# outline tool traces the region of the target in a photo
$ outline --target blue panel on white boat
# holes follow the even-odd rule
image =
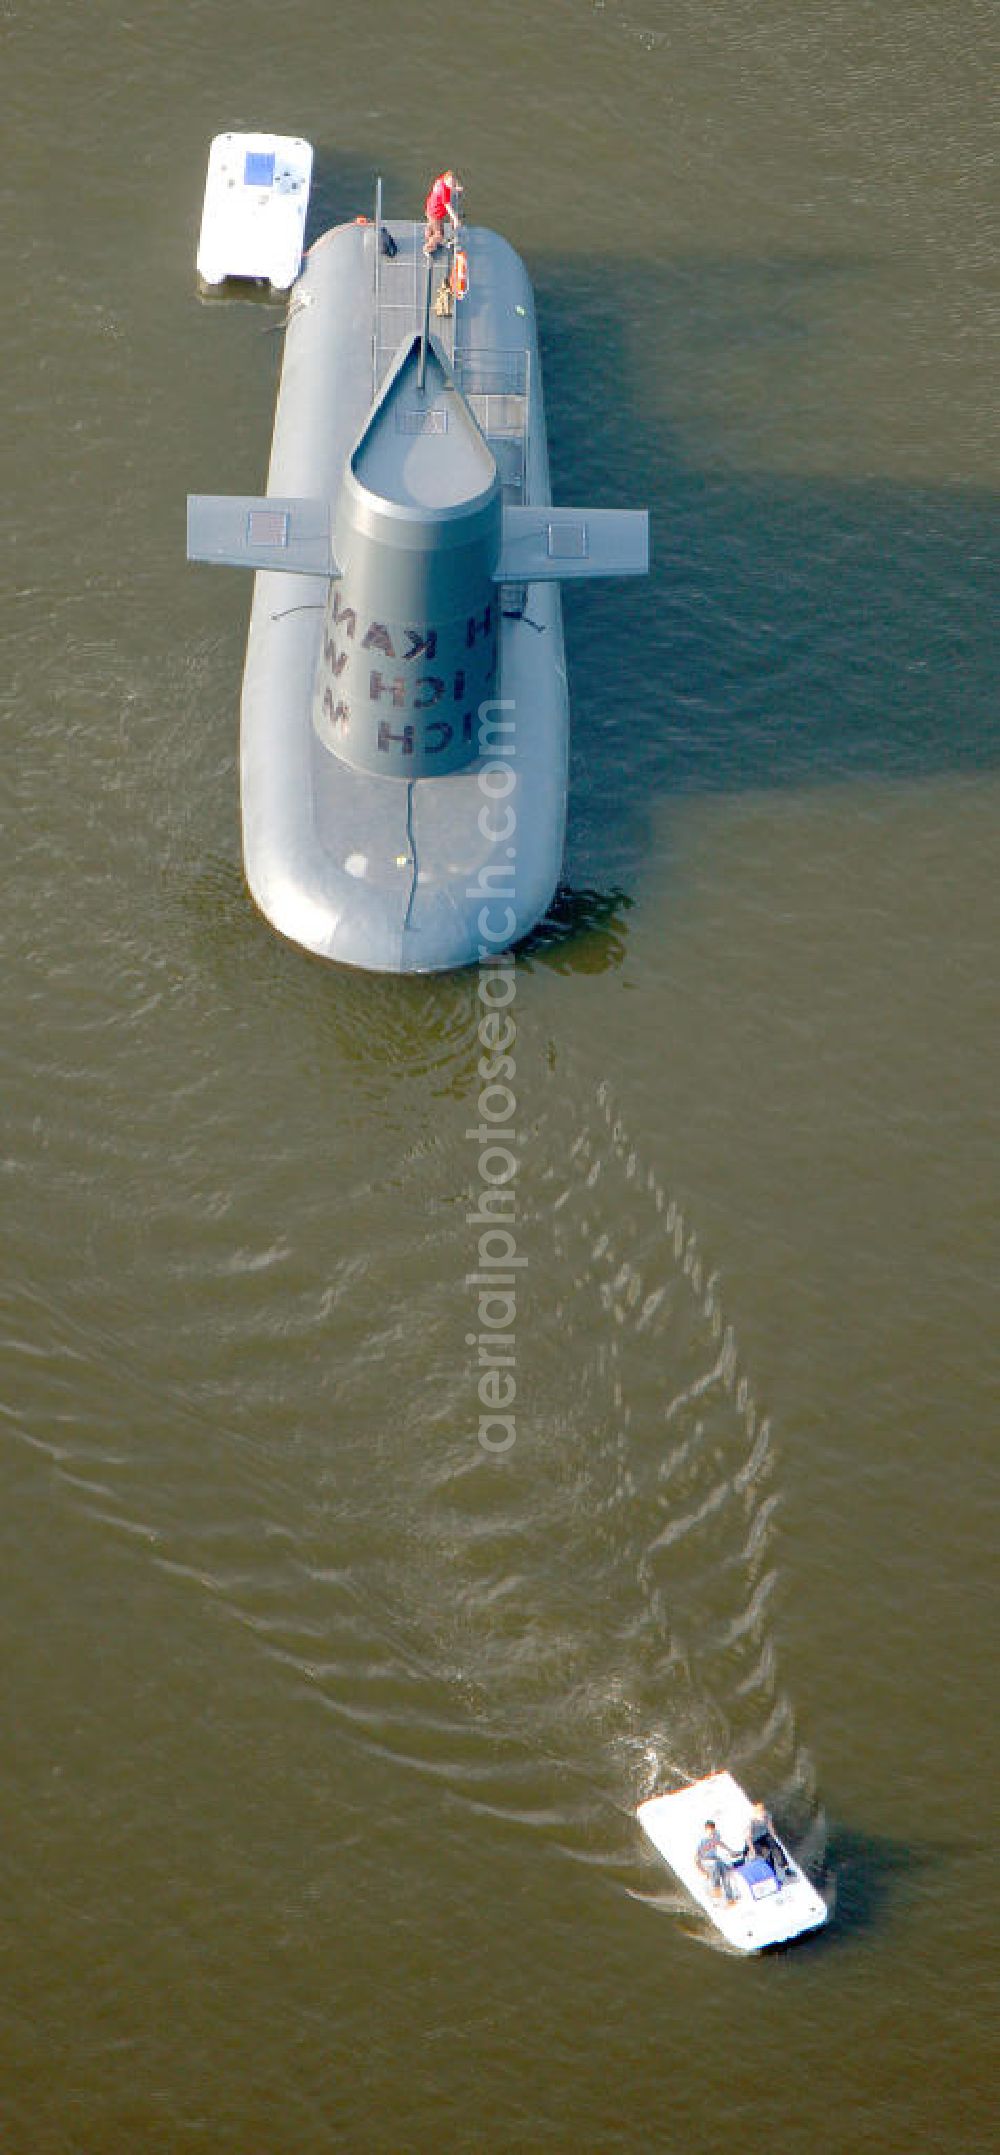
[[[269,187],[273,184],[275,160],[273,153],[247,152],[245,157],[244,172],[244,183],[251,187]]]

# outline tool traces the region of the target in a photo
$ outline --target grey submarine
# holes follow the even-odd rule
[[[430,972],[465,966],[517,943],[547,911],[559,879],[566,821],[569,711],[560,590],[562,580],[647,571],[649,521],[644,511],[552,507],[533,292],[523,262],[495,231],[462,226],[459,245],[426,257],[421,223],[383,219],[379,186],[374,219],[336,225],[316,240],[291,291],[266,493],[262,496],[189,496],[187,555],[197,561],[244,566],[256,572],[242,690],[240,772],[244,871],[254,903],[282,936],[324,958],[377,972]]]

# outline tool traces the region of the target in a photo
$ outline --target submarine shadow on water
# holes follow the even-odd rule
[[[628,927],[626,917],[636,901],[621,888],[602,890],[560,882],[548,911],[529,935],[516,948],[517,963],[522,970],[595,975],[620,968],[626,955]]]
[[[717,452],[702,462],[685,447],[702,371],[713,372],[718,403],[720,355],[766,341],[775,354],[765,421],[778,427],[786,383],[803,346],[826,335],[819,309],[832,284],[875,267],[853,261],[655,264],[619,257],[612,263],[534,263],[555,499],[643,499],[651,514],[651,571],[643,585],[563,594],[573,715],[566,871],[571,882],[617,885],[631,892],[654,845],[657,804],[689,795],[812,787],[874,777],[902,782],[994,768],[997,758],[991,668],[980,624],[987,617],[996,507],[988,493],[868,479],[856,482],[746,468],[718,437]]]

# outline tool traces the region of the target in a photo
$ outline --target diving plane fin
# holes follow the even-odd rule
[[[330,502],[311,498],[189,495],[187,507],[187,559],[217,564],[309,575],[329,579],[341,573],[332,550]]]
[[[647,573],[649,564],[648,512],[639,510],[558,508],[544,505],[503,508],[501,554],[493,579],[498,582],[554,581],[613,575],[637,575]]]

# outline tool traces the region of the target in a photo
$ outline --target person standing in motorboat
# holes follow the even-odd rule
[[[738,1852],[730,1849],[722,1841],[715,1821],[709,1818],[705,1823],[705,1831],[696,1851],[696,1865],[708,1880],[714,1899],[732,1901],[738,1897],[730,1874],[733,1865],[740,1860]]]
[[[764,1860],[770,1867],[779,1885],[785,1880],[792,1880],[794,1873],[787,1855],[776,1835],[772,1819],[764,1803],[759,1800],[752,1804],[747,1830],[747,1837],[742,1860],[757,1858]]]
[[[435,178],[427,195],[425,205],[426,226],[423,252],[428,258],[445,243],[445,218],[449,218],[456,232],[461,222],[455,200],[463,193],[461,182],[455,173],[449,170]]]

